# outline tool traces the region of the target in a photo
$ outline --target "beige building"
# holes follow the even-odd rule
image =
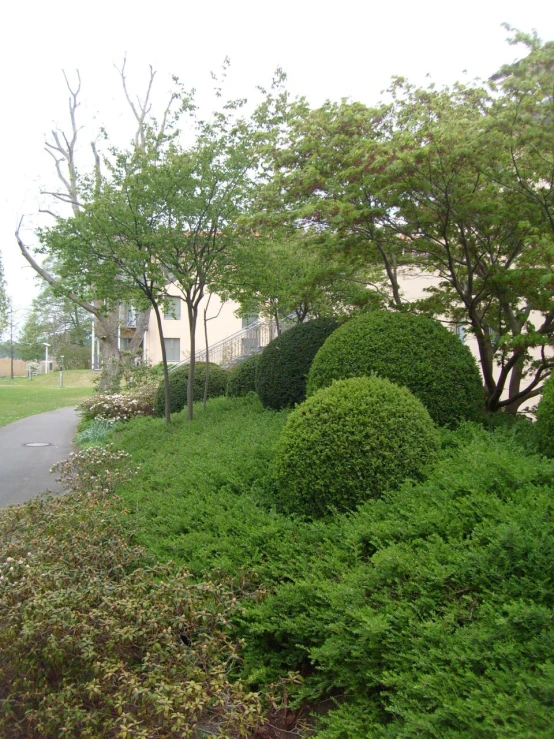
[[[257,351],[278,335],[273,322],[260,320],[258,315],[253,315],[243,318],[237,316],[240,305],[232,301],[222,301],[216,294],[204,296],[200,304],[196,334],[196,355],[199,360],[205,359],[206,344],[204,318],[206,308],[208,342],[210,361],[223,365],[229,365],[241,358]],[[187,307],[177,287],[168,287],[168,293],[174,297],[167,302],[162,313],[162,328],[168,362],[174,364],[190,360],[190,334]],[[163,361],[158,327],[155,314],[151,311],[148,325],[143,342],[143,360],[149,364],[155,365]],[[120,318],[121,322],[119,344],[121,350],[125,351],[135,331],[136,313],[133,309],[123,305],[120,310]]]

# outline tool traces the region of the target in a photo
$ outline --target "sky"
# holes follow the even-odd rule
[[[28,246],[36,245],[35,228],[53,224],[51,217],[37,212],[48,204],[40,191],[58,188],[53,161],[43,148],[53,128],[68,130],[68,94],[62,70],[74,85],[78,69],[81,77],[78,166],[85,173],[92,165],[89,145],[104,125],[115,144],[126,145],[135,131],[117,69],[126,55],[129,90],[144,95],[151,65],[156,71],[153,105],[161,113],[171,88],[171,75],[177,75],[187,88],[196,87],[199,103],[209,106],[213,84],[209,72],[217,72],[226,56],[232,60],[227,82],[230,95],[255,99],[257,85],[268,86],[277,66],[287,71],[287,88],[294,94],[305,95],[312,105],[347,97],[370,105],[379,102],[393,75],[400,75],[419,85],[432,80],[440,85],[492,75],[500,66],[524,55],[524,48],[508,46],[502,22],[529,33],[533,28],[544,41],[554,40],[554,7],[551,0],[468,0],[456,3],[439,0],[394,0],[390,2],[305,0],[270,2],[239,0],[198,2],[107,0],[57,0],[53,4],[30,0],[3,5],[0,38],[0,67],[2,74],[0,213],[0,248],[8,292],[22,317],[39,290],[32,270],[21,255],[13,234],[23,216],[21,235]]]

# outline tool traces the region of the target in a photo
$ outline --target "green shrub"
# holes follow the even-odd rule
[[[313,702],[339,690],[342,696],[339,707],[328,714],[327,728],[316,733],[326,739],[401,737],[495,739],[499,737],[550,737],[552,733],[552,703],[554,632],[554,600],[552,596],[552,562],[554,558],[554,461],[527,454],[512,438],[467,425],[462,435],[422,483],[405,483],[399,490],[366,502],[352,515],[331,519],[342,526],[342,558],[332,543],[305,562],[302,576],[283,580],[263,601],[249,604],[242,634],[246,640],[246,668],[255,681],[272,681],[276,676],[295,669],[306,675],[301,694]],[[321,575],[324,561],[332,572]]]
[[[187,388],[189,369],[189,365],[183,365],[169,373],[169,382],[171,402],[171,413],[180,412],[187,404]],[[225,394],[227,383],[227,371],[218,365],[210,363],[208,394],[208,399]],[[193,388],[193,400],[197,401],[203,399],[206,374],[206,363],[196,363],[195,368]],[[155,415],[160,416],[164,415],[165,409],[165,391],[163,380],[158,388],[154,405]]]
[[[436,321],[427,317],[410,314],[377,311],[353,318],[330,336],[315,357],[309,374],[307,388],[308,395],[338,379],[375,374],[407,387],[418,397],[428,410],[434,421],[440,425],[454,426],[462,420],[480,420],[483,412],[484,396],[479,370],[469,348],[463,345],[457,337]]]
[[[315,516],[325,515],[330,509],[345,510],[352,509],[364,500],[395,488],[407,477],[420,477],[423,468],[439,449],[439,435],[428,413],[420,402],[405,388],[397,386],[385,379],[372,377],[338,381],[317,393],[295,409],[289,416],[278,445],[275,465],[278,501],[283,510]]]
[[[540,450],[546,455],[550,457],[554,457],[554,373],[547,381],[545,385],[541,401],[537,409],[536,433]]]
[[[76,434],[74,441],[79,446],[87,444],[102,444],[108,434],[112,432],[115,423],[112,419],[96,418],[95,419],[87,423],[83,430]]]
[[[324,318],[297,325],[282,334],[271,342],[263,351],[260,359],[256,376],[256,390],[264,406],[277,410],[303,402],[306,396],[306,380],[313,358],[327,338],[339,326],[335,318]]]
[[[229,371],[227,387],[227,395],[230,397],[238,397],[246,395],[251,392],[255,392],[256,388],[256,374],[260,356],[259,354],[255,354],[240,362]]]

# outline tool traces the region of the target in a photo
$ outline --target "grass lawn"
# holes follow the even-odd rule
[[[25,417],[62,407],[76,405],[92,394],[95,374],[89,370],[69,370],[64,372],[64,388],[59,388],[59,372],[36,376],[31,382],[26,378],[0,378],[0,427]]]

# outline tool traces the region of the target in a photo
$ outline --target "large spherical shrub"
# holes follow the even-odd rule
[[[554,457],[554,374],[547,381],[544,388],[542,398],[537,409],[536,415],[537,417],[536,426],[537,438],[540,450],[546,455],[550,457]]]
[[[407,387],[425,405],[434,421],[441,425],[454,426],[462,420],[482,420],[484,396],[480,372],[470,350],[451,332],[434,319],[409,313],[376,311],[353,318],[330,336],[315,357],[310,370],[307,386],[308,395],[338,379],[375,374]]]
[[[263,406],[277,410],[302,402],[306,396],[306,379],[314,357],[324,342],[339,324],[334,318],[321,318],[297,325],[283,333],[267,345],[261,355],[256,376],[256,389]]]
[[[187,404],[187,388],[189,369],[189,364],[177,368],[169,373],[169,383],[171,402],[171,413],[180,412]],[[227,371],[215,364],[210,363],[208,391],[208,398],[216,397],[225,394],[227,382]],[[195,364],[193,388],[193,396],[194,402],[203,399],[206,374],[206,366],[204,362]],[[158,388],[155,403],[155,414],[159,416],[165,415],[165,396],[164,383],[162,382]]]
[[[404,479],[420,477],[424,467],[435,455],[439,447],[439,434],[423,404],[408,390],[385,379],[374,377],[359,377],[334,382],[330,387],[320,390],[291,412],[277,445],[275,468],[277,502],[286,512],[298,512],[311,517],[325,515],[330,509],[349,510],[369,498],[398,487]]]
[[[230,397],[238,397],[246,395],[251,392],[255,392],[256,375],[258,363],[260,358],[260,354],[254,354],[233,367],[229,370],[227,388],[227,395]]]

